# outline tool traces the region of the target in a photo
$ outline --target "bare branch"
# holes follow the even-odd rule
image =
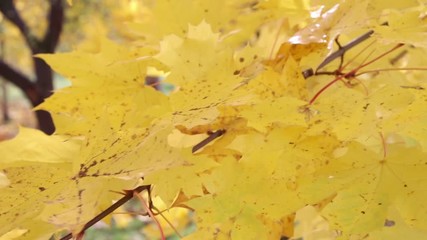
[[[0,74],[3,78],[9,82],[10,82],[15,85],[22,90],[29,99],[34,106],[40,103],[40,101],[37,97],[37,92],[35,84],[26,76],[14,69],[8,64],[6,63],[2,60],[0,60]]]
[[[1,0],[0,3],[0,10],[6,18],[10,21],[19,29],[27,44],[33,52],[33,50],[36,49],[37,44],[38,46],[38,41],[36,37],[32,35],[27,25],[23,20],[17,10],[14,4],[13,0]]]
[[[197,144],[192,148],[192,153],[194,153],[208,144],[217,138],[223,135],[226,131],[226,130],[221,129],[217,131],[210,134],[208,137]]]
[[[43,38],[41,42],[42,42],[44,52],[48,52],[50,53],[54,52],[55,49],[59,41],[59,40],[62,30],[64,18],[64,9],[63,5],[62,0],[50,0],[50,8],[49,13],[47,17],[48,23],[48,27],[44,37]]]

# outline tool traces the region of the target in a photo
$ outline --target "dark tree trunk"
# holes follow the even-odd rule
[[[19,29],[27,44],[33,54],[44,53],[53,53],[58,43],[64,20],[64,9],[62,0],[49,0],[50,8],[47,15],[48,27],[43,39],[36,38],[21,17],[14,4],[13,0],[0,0],[0,10],[6,19],[12,22]],[[49,97],[52,93],[53,87],[53,74],[51,69],[43,60],[33,57],[33,62],[35,79],[31,81],[30,77],[26,76],[19,71],[14,69],[4,61],[0,60],[0,75],[10,82],[14,84],[22,90],[33,106],[36,106],[43,102],[45,98]],[[40,129],[48,134],[52,134],[55,130],[53,122],[49,113],[40,109],[36,114]]]

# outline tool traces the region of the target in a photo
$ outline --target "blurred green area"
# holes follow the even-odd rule
[[[150,217],[144,215],[148,214],[130,214],[133,213],[138,213],[145,212],[140,202],[136,199],[131,199],[108,218],[97,223],[86,231],[84,235],[84,240],[151,240],[160,239],[160,231],[158,227]],[[179,233],[175,233],[174,231],[167,231],[168,226],[163,225],[162,228],[165,233],[167,240],[177,240],[181,239],[180,236],[185,236],[197,230],[193,220],[193,213],[189,210],[185,216],[187,219],[183,221],[182,219],[174,219],[169,216],[168,221],[171,222]],[[163,217],[157,214],[155,219],[159,220]],[[183,224],[183,226],[177,226]]]
[[[86,232],[85,236],[85,240],[152,240],[143,233],[143,228],[152,223],[145,223],[136,218],[134,218],[125,229],[117,226],[114,221],[114,219],[110,225],[99,224],[99,226],[92,227]],[[187,235],[194,231],[195,231],[196,227],[194,223],[188,225],[180,235]],[[181,238],[175,234],[173,235],[167,236],[166,240],[177,240]]]

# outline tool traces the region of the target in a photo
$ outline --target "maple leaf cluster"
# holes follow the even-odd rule
[[[134,188],[141,184],[152,186],[152,194],[160,199],[170,208],[188,207],[195,211],[197,231],[184,239],[279,239],[283,237],[366,239],[420,239],[427,236],[427,176],[427,110],[426,75],[422,68],[426,63],[425,51],[426,7],[417,1],[389,3],[385,1],[347,1],[330,3],[319,7],[307,1],[249,1],[245,0],[195,1],[165,1],[146,5],[144,22],[126,24],[127,30],[139,33],[138,44],[117,44],[101,36],[94,36],[72,52],[38,55],[57,72],[70,80],[73,85],[59,90],[36,109],[47,109],[52,115],[57,129],[54,135],[46,136],[35,130],[22,128],[15,139],[1,143],[0,202],[0,235],[16,229],[25,229],[22,237],[27,239],[42,238],[64,228],[77,235],[87,222],[118,198],[116,191]],[[374,31],[369,39],[341,54],[344,63],[338,66],[339,59],[325,67],[330,73],[304,77],[303,70],[317,66],[335,49],[334,40],[349,42],[370,30]],[[174,85],[172,92],[164,93],[146,83],[146,77],[158,73],[160,86],[167,83]],[[315,220],[327,225],[320,231],[315,231]],[[295,223],[311,225],[303,230]]]

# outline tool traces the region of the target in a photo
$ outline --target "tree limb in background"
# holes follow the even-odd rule
[[[8,64],[1,60],[0,61],[0,75],[8,81],[15,85],[23,91],[26,96],[30,101],[33,105],[39,104],[37,101],[37,96],[36,87],[34,83],[30,81],[28,77],[24,75],[20,72],[14,69]]]
[[[53,53],[59,41],[64,20],[64,9],[62,0],[49,0],[50,7],[47,15],[48,27],[43,39],[38,39],[31,32],[27,25],[21,17],[14,4],[13,0],[0,0],[0,12],[12,23],[19,29],[28,46],[33,54],[44,53]],[[41,103],[52,94],[53,86],[53,76],[51,68],[45,62],[40,59],[33,57],[35,77],[35,81],[32,81],[17,70],[15,70],[5,62],[0,62],[0,76],[2,76],[8,81],[19,87],[34,106],[36,106]],[[52,119],[49,113],[42,110],[36,111],[36,116],[39,123],[39,128],[46,133],[50,134],[54,132],[54,127]]]
[[[34,47],[33,47],[37,40],[35,36],[33,36],[28,28],[27,24],[25,23],[19,14],[14,4],[13,0],[3,0],[1,1],[0,2],[0,10],[5,17],[7,19],[11,22],[19,29],[27,44],[32,49],[36,48]]]

